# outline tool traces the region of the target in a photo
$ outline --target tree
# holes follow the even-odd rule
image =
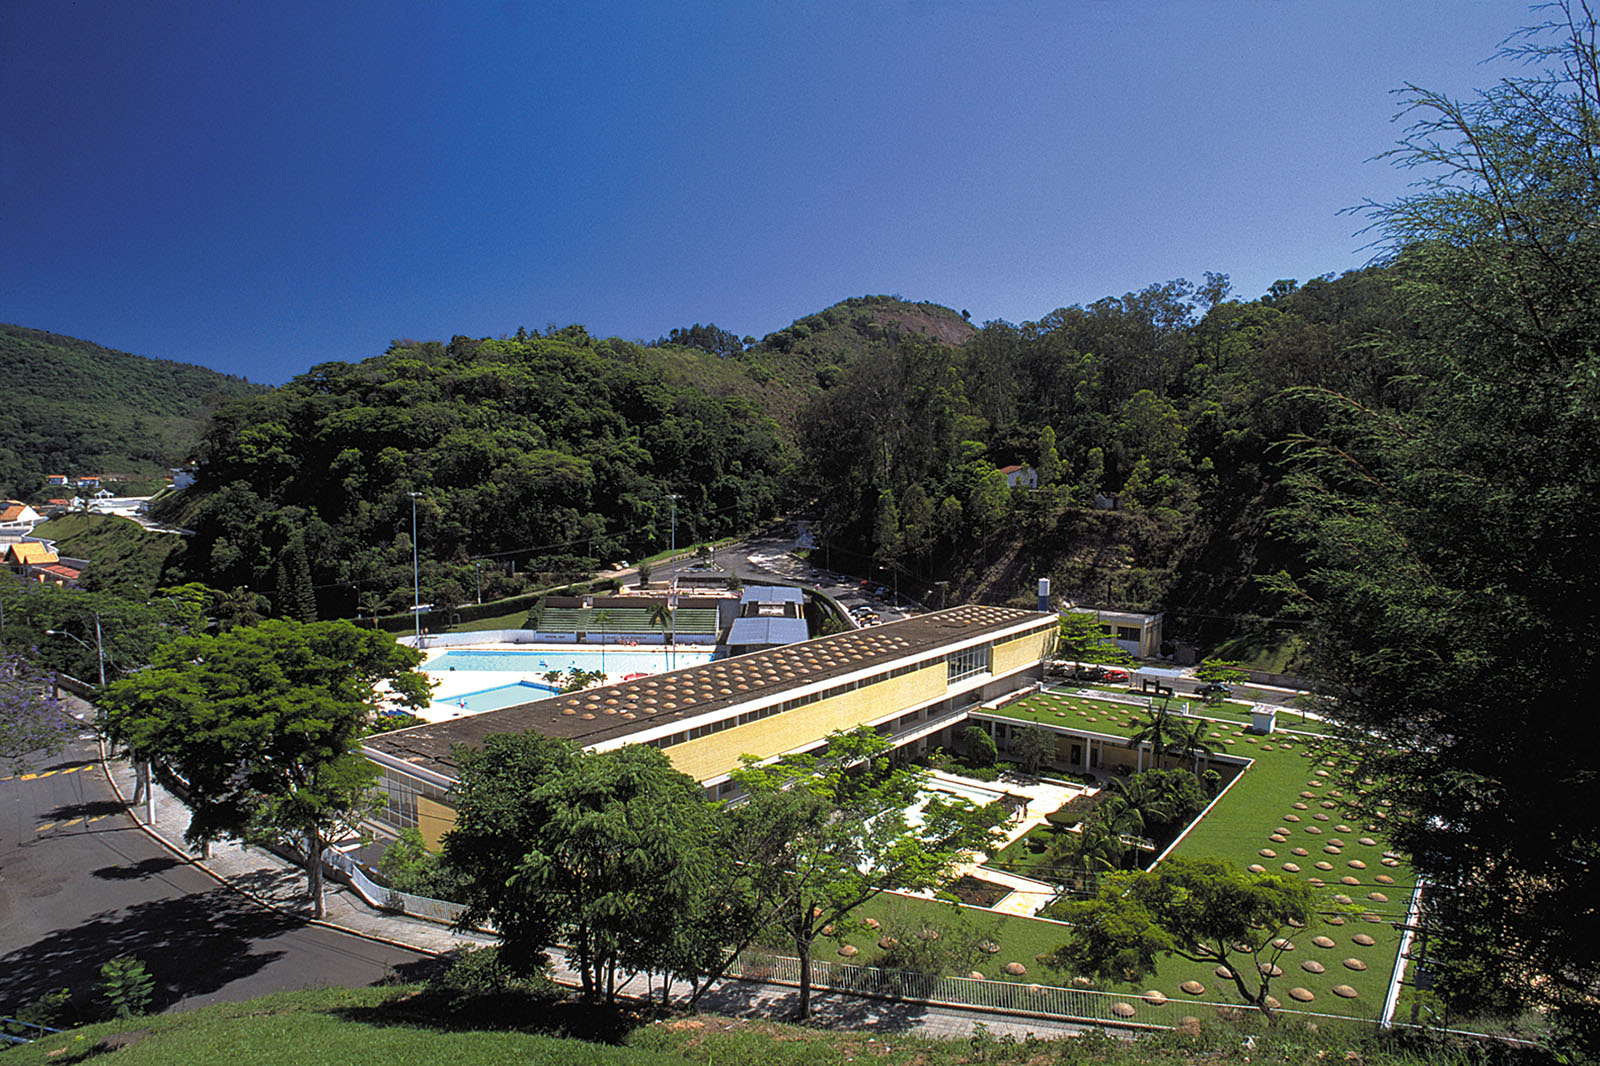
[[[463,752],[456,826],[444,838],[444,865],[462,879],[467,908],[461,923],[491,922],[500,933],[502,957],[520,972],[528,972],[558,937],[568,943],[586,995],[613,1001],[617,969],[662,969],[670,966],[679,929],[696,898],[711,888],[712,816],[698,784],[674,769],[658,748],[633,744],[606,752],[584,753],[569,743],[531,734],[490,736],[482,750]]]
[[[968,766],[975,768],[989,767],[994,765],[999,757],[996,743],[988,730],[978,724],[970,724],[961,730],[960,737],[964,760]]]
[[[393,637],[342,621],[305,624],[281,619],[216,634],[182,637],[159,649],[147,669],[108,686],[101,697],[102,727],[114,745],[164,763],[186,783],[193,813],[185,839],[201,845],[222,837],[291,839],[303,849],[313,915],[322,917],[322,857],[335,832],[354,825],[371,807],[376,769],[358,750],[380,699],[380,683],[403,706],[418,707],[428,702],[427,680],[414,670],[422,655],[395,643]]]
[[[810,1016],[810,955],[814,941],[825,927],[841,928],[858,906],[887,890],[920,891],[942,887],[964,854],[990,846],[1007,815],[998,803],[979,809],[964,801],[921,792],[927,772],[891,763],[889,741],[867,727],[831,734],[822,754],[790,755],[765,766],[750,760],[732,776],[748,793],[749,819],[785,818],[793,831],[771,863],[782,879],[783,906],[774,920],[791,940],[800,962],[798,1018]],[[920,818],[914,825],[907,812],[921,804]]]
[[[1216,967],[1234,986],[1240,998],[1260,1010],[1269,1023],[1276,1021],[1268,999],[1275,964],[1286,948],[1285,934],[1311,917],[1315,898],[1309,884],[1278,875],[1241,873],[1226,860],[1172,858],[1152,870],[1104,876],[1093,899],[1066,904],[1057,911],[1074,926],[1067,942],[1052,955],[1053,963],[1075,972],[1117,982],[1133,982],[1157,970],[1158,958],[1175,956]]]
[[[1025,771],[1031,774],[1037,773],[1044,764],[1055,759],[1057,752],[1057,735],[1051,730],[1035,725],[1024,730],[1017,743],[1017,755]]]
[[[1073,663],[1075,669],[1083,663],[1110,665],[1124,665],[1134,662],[1134,657],[1112,641],[1111,637],[1103,631],[1095,613],[1087,611],[1066,611],[1061,614],[1058,632],[1057,654]]]
[[[1207,659],[1196,668],[1195,675],[1198,680],[1208,683],[1233,684],[1247,680],[1247,676],[1238,661]]]
[[[1457,1009],[1548,1009],[1590,1049],[1600,1044],[1600,955],[1581,945],[1599,942],[1600,829],[1592,815],[1594,725],[1584,697],[1600,674],[1600,562],[1590,542],[1600,523],[1600,459],[1592,445],[1600,398],[1593,382],[1600,323],[1600,65],[1594,14],[1586,3],[1550,5],[1553,21],[1515,39],[1506,52],[1526,70],[1463,102],[1413,85],[1401,92],[1413,124],[1390,155],[1418,176],[1407,196],[1368,209],[1391,250],[1404,313],[1417,327],[1387,343],[1407,384],[1385,408],[1328,390],[1301,390],[1327,428],[1298,440],[1290,502],[1278,517],[1310,554],[1309,574],[1277,584],[1309,612],[1314,666],[1335,719],[1356,738],[1346,776],[1380,781],[1392,807],[1368,808],[1432,886],[1425,915],[1437,988]]]
[[[49,679],[27,660],[15,654],[0,655],[0,759],[11,763],[13,773],[28,768],[30,756],[48,756],[59,752],[82,724],[66,711],[60,699],[52,695]]]

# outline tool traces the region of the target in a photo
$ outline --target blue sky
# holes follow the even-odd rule
[[[597,334],[647,340],[698,321],[758,336],[849,296],[886,292],[970,310],[974,321],[1038,319],[1052,310],[1211,270],[1230,273],[1238,296],[1259,296],[1274,279],[1350,270],[1369,258],[1358,220],[1339,209],[1402,192],[1406,176],[1371,158],[1397,139],[1392,90],[1408,81],[1465,96],[1503,70],[1487,60],[1507,33],[1537,18],[1510,0],[962,0],[792,0],[780,3],[195,3],[5,0],[0,22],[0,319],[278,383],[321,361],[379,355],[394,337],[492,336],[578,321]]]

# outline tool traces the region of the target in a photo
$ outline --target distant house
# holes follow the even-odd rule
[[[184,468],[171,468],[171,481],[173,489],[181,490],[196,484],[196,473],[194,469],[186,467]]]
[[[65,487],[71,482],[67,475],[61,474],[54,474],[46,476],[46,485],[53,487]]]
[[[76,484],[79,489],[94,489],[100,486],[101,478],[93,476],[87,476],[78,478]]]
[[[1029,489],[1038,489],[1038,478],[1037,471],[1029,465],[1011,465],[1000,468],[1000,472],[1005,476],[1008,488],[1015,488],[1019,486]]]
[[[1159,654],[1162,641],[1162,613],[1149,614],[1103,610],[1077,609],[1073,613],[1090,615],[1095,618],[1102,632],[1120,648],[1140,658],[1156,658]]]
[[[43,515],[27,504],[14,500],[2,500],[0,504],[0,535],[24,535],[31,532],[34,526],[43,520]]]

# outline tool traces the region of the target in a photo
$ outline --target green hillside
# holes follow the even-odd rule
[[[111,474],[150,479],[189,457],[211,411],[221,399],[255,394],[266,390],[242,379],[197,366],[128,354],[71,337],[0,323],[0,371],[8,385],[8,403],[0,408],[0,495],[38,500],[49,473],[73,476]]]

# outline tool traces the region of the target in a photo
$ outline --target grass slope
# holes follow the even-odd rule
[[[35,535],[54,540],[61,555],[91,560],[83,579],[86,587],[116,591],[135,596],[148,596],[157,586],[169,556],[182,549],[183,541],[178,535],[150,531],[129,519],[114,515],[74,513],[49,520],[35,527]]]

